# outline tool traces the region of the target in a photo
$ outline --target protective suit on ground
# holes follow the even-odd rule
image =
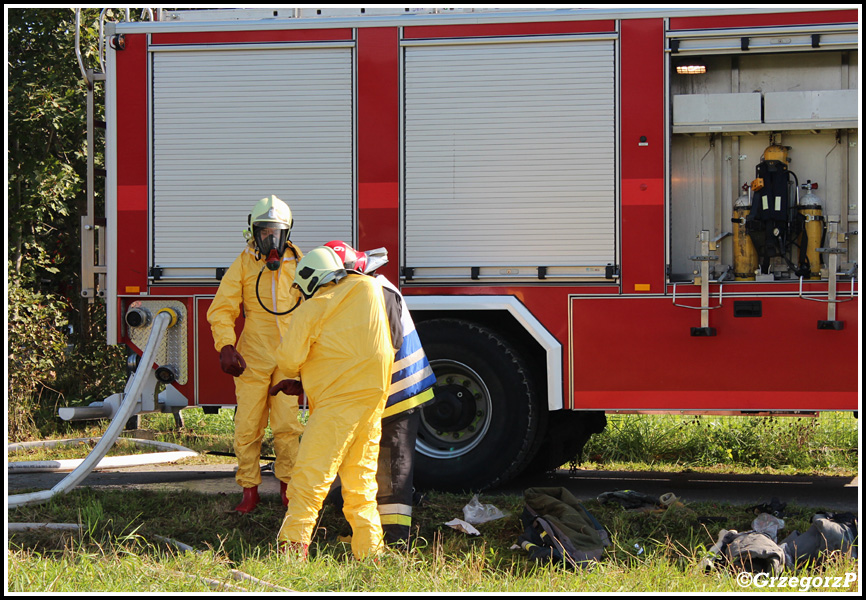
[[[377,275],[375,281],[394,294],[401,304],[402,343],[395,356],[388,399],[383,414],[377,473],[378,492],[377,502],[386,544],[408,545],[411,532],[415,445],[421,414],[421,406],[433,398],[433,386],[436,380],[420,341],[414,322],[402,296],[394,285],[382,275]],[[356,251],[342,241],[334,240],[325,245],[335,250],[347,269],[370,273],[387,263],[387,255],[384,249],[364,253]]]
[[[281,546],[309,545],[320,508],[335,477],[339,474],[343,487],[344,513],[353,529],[352,550],[358,560],[381,551],[383,535],[376,503],[376,468],[382,416],[390,383],[394,354],[381,287],[370,277],[346,272],[333,250],[322,247],[313,250],[299,263],[295,280],[306,299],[295,312],[276,354],[277,363],[287,378],[300,377],[310,406],[310,414],[288,491],[289,505],[277,539]]]
[[[276,456],[274,474],[280,481],[285,505],[285,492],[298,450],[298,440],[303,428],[298,419],[298,397],[282,395],[276,398],[269,395],[269,387],[286,378],[278,369],[275,354],[282,333],[288,326],[292,314],[276,315],[291,309],[300,299],[300,293],[292,287],[297,262],[303,255],[288,239],[291,223],[291,213],[283,202],[273,196],[259,201],[250,216],[250,242],[235,260],[223,277],[207,316],[223,370],[234,376],[237,401],[235,420],[234,450],[238,460],[237,482],[244,490],[244,498],[236,510],[243,513],[253,510],[258,501],[257,487],[261,483],[260,462],[262,438],[269,420],[273,431]],[[240,337],[236,341],[235,322],[243,307],[244,323]],[[269,245],[261,241],[275,231],[279,232]]]

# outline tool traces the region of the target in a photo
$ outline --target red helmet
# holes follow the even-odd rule
[[[367,254],[358,252],[350,246],[344,242],[339,240],[333,240],[328,242],[324,245],[333,249],[339,258],[343,261],[344,267],[348,270],[356,271],[360,273],[364,273],[367,262]]]

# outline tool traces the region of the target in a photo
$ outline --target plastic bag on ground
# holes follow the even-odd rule
[[[464,518],[466,522],[476,525],[508,516],[502,511],[491,504],[482,504],[476,494],[468,504],[463,507]]]
[[[474,527],[470,524],[465,521],[456,518],[444,524],[458,531],[471,535],[479,536],[480,532]]]

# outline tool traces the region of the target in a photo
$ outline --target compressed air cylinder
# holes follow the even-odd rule
[[[820,254],[816,251],[821,246],[824,232],[823,209],[823,202],[815,192],[819,185],[808,180],[802,187],[807,193],[800,198],[799,213],[805,217],[806,249],[810,267],[810,279],[820,279],[821,261]]]
[[[758,267],[758,257],[751,238],[748,234],[746,227],[746,217],[750,214],[751,202],[748,194],[749,184],[743,184],[742,193],[734,202],[732,222],[733,226],[733,249],[735,281],[754,281],[756,271]]]

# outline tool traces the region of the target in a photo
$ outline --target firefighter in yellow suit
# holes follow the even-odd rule
[[[258,201],[249,216],[248,244],[222,277],[218,290],[207,314],[222,370],[234,376],[237,405],[235,420],[234,448],[238,461],[237,482],[243,489],[242,502],[234,509],[243,514],[252,512],[259,500],[261,442],[269,419],[274,437],[275,453],[274,475],[279,479],[283,504],[287,505],[286,491],[298,449],[299,437],[304,429],[299,422],[297,396],[274,398],[269,395],[269,387],[286,378],[278,369],[274,354],[291,316],[290,310],[301,300],[299,292],[292,287],[297,262],[303,255],[289,240],[292,224],[292,216],[289,207],[275,195]],[[245,320],[242,333],[236,343],[235,324],[242,306]]]
[[[400,304],[399,316],[402,332],[402,342],[396,352],[389,395],[383,415],[382,432],[379,448],[377,479],[378,485],[377,501],[386,545],[408,549],[412,523],[413,481],[417,433],[421,419],[421,406],[434,398],[433,387],[436,383],[436,379],[422,346],[412,318],[404,299],[395,286],[382,275],[374,276],[376,270],[388,262],[387,249],[381,248],[367,252],[359,252],[341,240],[333,240],[325,244],[336,252],[347,270],[371,275],[383,286],[387,305],[390,296]],[[340,505],[339,488],[336,484],[329,493],[336,505]]]
[[[300,377],[310,405],[310,414],[288,489],[289,505],[277,538],[280,548],[294,550],[305,558],[319,511],[333,481],[339,473],[342,483],[344,513],[353,530],[352,551],[357,560],[381,552],[383,534],[378,511],[376,473],[382,414],[389,391],[394,352],[381,286],[370,276],[346,272],[342,262],[332,249],[324,246],[312,250],[299,262],[295,281],[306,299],[295,312],[276,354],[277,363],[287,378]],[[281,390],[279,384],[270,391],[275,394]]]

